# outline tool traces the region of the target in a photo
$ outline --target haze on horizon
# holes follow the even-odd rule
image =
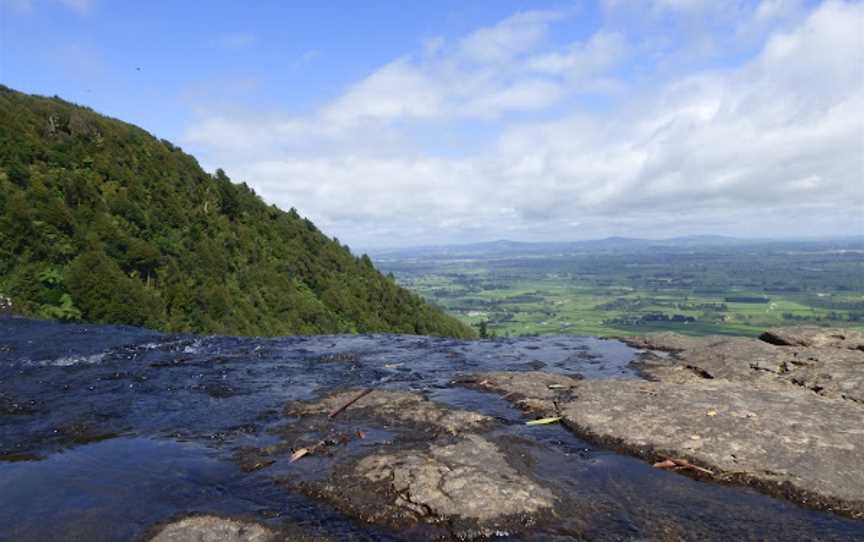
[[[531,2],[464,2],[453,0],[410,6],[394,2],[305,4],[212,2],[206,10],[169,1],[133,3],[104,0],[0,0],[0,82],[22,91],[59,96],[138,125],[194,154],[209,171],[221,166],[236,182],[245,181],[270,203],[299,210],[330,235],[357,247],[390,247],[510,239],[520,241],[555,241],[619,236],[659,238],[695,233],[765,238],[861,235],[864,225],[864,2],[843,0],[605,0],[597,2]]]

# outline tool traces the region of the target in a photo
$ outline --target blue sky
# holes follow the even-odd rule
[[[81,0],[3,0],[3,83],[25,92],[57,95],[140,125],[162,137],[179,139],[200,103],[303,113],[338,97],[347,87],[400,55],[421,50],[425,41],[442,37],[457,38],[483,26],[492,25],[526,7],[524,2],[494,0],[474,3],[459,1],[416,2],[407,7],[405,2],[256,2],[253,8],[247,3],[223,0],[205,2]],[[570,36],[589,36],[599,7],[587,5],[568,23]],[[531,2],[531,9],[571,8],[566,2]]]
[[[438,1],[434,2],[134,2],[107,0],[0,0],[0,82],[22,91],[63,97],[141,126],[195,154],[209,171],[222,166],[235,180],[249,182],[267,201],[301,210],[332,235],[360,247],[485,240],[489,239],[556,240],[616,235],[649,236],[713,233],[752,236],[863,234],[864,187],[864,8],[860,1],[744,0],[606,0],[595,2]]]

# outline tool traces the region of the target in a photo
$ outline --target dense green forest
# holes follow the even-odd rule
[[[474,332],[378,272],[367,256],[356,257],[336,239],[330,239],[293,209],[287,212],[264,203],[246,184],[235,184],[220,170],[213,175],[205,173],[194,158],[165,140],[159,140],[139,128],[62,100],[26,95],[0,85],[0,293],[10,297],[19,312],[42,317],[137,325],[171,331],[263,335],[357,332],[397,332],[470,337]]]

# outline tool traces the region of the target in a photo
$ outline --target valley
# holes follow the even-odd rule
[[[725,240],[698,238],[651,242],[612,240],[566,244],[484,244],[446,250],[418,249],[376,254],[376,264],[385,272],[393,273],[397,281],[490,337],[553,334],[623,336],[658,331],[674,331],[691,335],[715,334],[753,336],[766,327],[801,324],[824,326],[864,327],[864,252],[859,240],[798,242]]]

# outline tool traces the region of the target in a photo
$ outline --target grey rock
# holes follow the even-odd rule
[[[673,352],[697,348],[704,348],[717,341],[721,338],[715,336],[699,337],[687,336],[672,332],[659,332],[644,336],[637,336],[621,337],[620,340],[632,347],[647,350],[657,350]]]
[[[428,451],[375,455],[364,458],[357,464],[357,474],[373,482],[388,481],[397,495],[395,504],[409,508],[421,516],[429,514],[440,517],[454,516],[486,521],[502,516],[532,513],[552,506],[554,498],[551,492],[539,486],[510,467],[497,446],[477,435],[468,435],[453,444],[431,446]]]
[[[713,471],[720,478],[753,483],[771,492],[784,494],[818,507],[831,509],[864,518],[864,409],[852,402],[821,397],[806,390],[780,384],[757,384],[703,379],[684,384],[630,381],[591,381],[579,386],[576,398],[560,410],[566,424],[578,433],[648,458],[684,457]]]
[[[856,402],[823,397],[801,387],[778,381],[738,381],[687,376],[677,381],[653,382],[638,380],[575,380],[567,390],[545,390],[537,384],[540,377],[537,373],[492,373],[475,376],[476,380],[496,383],[488,387],[517,402],[528,400],[537,414],[563,416],[563,423],[582,437],[652,461],[670,458],[685,459],[712,471],[714,479],[745,484],[822,509],[828,509],[856,517],[864,516],[864,409]]]
[[[836,337],[852,337],[854,333],[849,330],[836,330],[833,335],[820,329],[821,335],[798,333],[786,333],[784,329],[771,332],[780,337],[809,337],[806,341],[802,338],[799,342],[809,342],[812,346],[780,346],[754,339],[713,337],[701,338],[701,346],[691,346],[678,350],[669,358],[645,357],[640,366],[643,373],[652,379],[668,382],[682,382],[692,379],[722,379],[752,382],[777,382],[802,387],[821,395],[854,401],[864,404],[864,351],[853,349]],[[639,339],[647,347],[665,348],[671,344],[683,345],[686,341],[677,342],[669,333],[661,336],[653,335]]]
[[[790,327],[769,329],[760,336],[761,340],[775,345],[786,346],[799,346],[823,348],[829,347],[834,348],[840,348],[864,351],[864,332],[858,330],[838,328],[824,328],[804,326]]]
[[[402,449],[366,456],[335,477],[320,492],[325,498],[367,520],[395,524],[405,520],[445,524],[461,537],[486,536],[509,531],[514,526],[525,526],[539,512],[553,507],[556,499],[553,493],[513,467],[498,445],[478,435],[470,434],[451,439],[439,440],[424,448]]]
[[[274,539],[274,533],[269,529],[258,524],[213,516],[197,516],[183,519],[166,525],[152,538],[150,542],[268,542]]]
[[[529,411],[544,412],[553,408],[555,402],[564,398],[577,386],[579,379],[557,374],[534,371],[532,372],[501,372],[485,373],[460,382],[464,385],[482,390],[499,392],[505,396],[523,410]]]
[[[480,429],[493,424],[493,418],[474,412],[450,409],[438,403],[428,400],[421,394],[417,393],[381,390],[375,390],[355,402],[338,416],[343,417],[360,415],[382,419],[390,423],[397,423],[429,426],[452,433]],[[337,409],[358,395],[361,390],[351,390],[333,394],[315,402],[290,402],[285,409],[285,414],[291,416],[302,416],[327,414]]]

